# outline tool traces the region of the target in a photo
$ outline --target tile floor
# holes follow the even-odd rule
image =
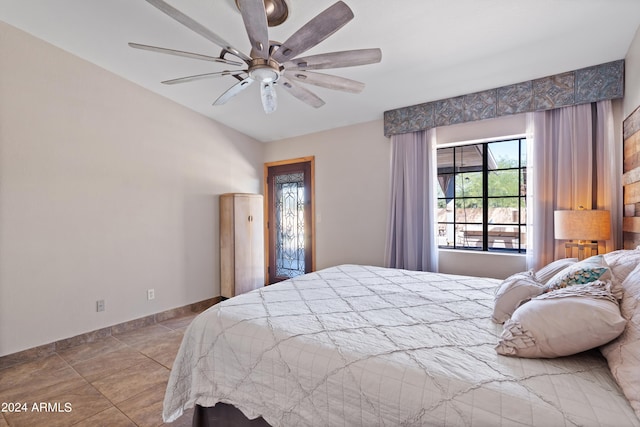
[[[186,328],[196,314],[169,320],[129,332],[111,336],[98,341],[73,347],[35,361],[0,370],[0,427],[15,426],[42,427],[68,426],[107,427],[130,426],[191,426],[192,410],[171,424],[163,424],[161,415],[163,398],[171,367]],[[26,412],[16,412],[16,404]]]

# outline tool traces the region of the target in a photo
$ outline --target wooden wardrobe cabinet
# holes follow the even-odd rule
[[[264,257],[263,200],[262,195],[254,194],[229,193],[220,195],[220,259],[221,281],[221,296],[228,298],[264,286]]]

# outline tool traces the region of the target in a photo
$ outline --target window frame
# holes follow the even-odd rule
[[[447,198],[447,189],[442,189],[442,198],[439,191],[436,195],[436,208],[439,213],[441,201],[447,204],[453,201],[453,221],[439,221],[436,214],[436,220],[439,231],[441,226],[452,227],[454,235],[452,244],[446,245],[437,244],[439,249],[465,250],[474,252],[526,254],[526,213],[527,205],[526,178],[529,159],[527,155],[527,135],[515,135],[493,139],[470,141],[444,145],[436,147],[436,153],[441,150],[452,149],[453,160],[449,171],[440,174],[440,164],[437,165],[437,177],[451,175],[453,189],[451,195]],[[518,165],[511,167],[497,167],[493,170],[489,166],[489,151],[490,144],[508,142],[517,141],[518,147]],[[490,195],[490,172],[517,171],[518,179],[518,186],[517,195]],[[498,199],[516,199],[517,213],[517,221],[506,223],[489,223],[490,201]],[[473,146],[482,146],[482,164],[479,170],[465,170],[458,166],[456,155],[461,147],[470,147]],[[462,174],[480,172],[482,176],[482,195],[458,196],[457,178]],[[465,221],[457,219],[458,213],[457,202],[462,202],[464,207],[467,200],[482,200],[482,223]],[[490,246],[490,230],[492,226],[514,227],[517,237],[512,237],[511,244],[518,242],[514,247],[507,247],[507,239],[504,239],[505,248]],[[464,226],[466,235],[468,225],[476,226],[480,225],[482,229],[480,234],[478,234],[480,246],[473,246],[458,243],[458,226]],[[495,244],[496,237],[494,234],[493,240]]]

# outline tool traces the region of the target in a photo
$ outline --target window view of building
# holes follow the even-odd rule
[[[437,149],[438,175],[438,247],[472,250],[526,252],[526,140],[522,138],[470,144]]]

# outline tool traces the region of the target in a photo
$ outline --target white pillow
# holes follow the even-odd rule
[[[640,418],[640,264],[631,273],[627,275],[623,283],[624,293],[621,304],[621,314],[628,322],[624,332],[615,340],[600,349],[607,360],[612,373],[636,413]]]
[[[513,275],[504,280],[496,292],[494,300],[494,308],[492,316],[492,320],[496,323],[503,323],[510,318],[513,313],[518,307],[532,298],[543,293],[543,287],[541,283],[537,282],[532,272],[522,272]]]
[[[619,336],[625,328],[626,321],[621,315],[617,300],[611,292],[609,283],[597,281],[581,286],[573,286],[544,294],[519,307],[505,324],[496,351],[501,355],[531,358],[551,358],[565,356],[581,352],[605,344]]]
[[[563,258],[552,262],[543,267],[535,272],[535,276],[536,280],[542,283],[548,282],[551,278],[561,271],[570,266],[578,262],[578,258]]]
[[[618,250],[604,254],[604,259],[611,270],[612,280],[616,286],[622,286],[622,284],[626,278],[640,263],[640,250],[637,249],[633,250]]]

